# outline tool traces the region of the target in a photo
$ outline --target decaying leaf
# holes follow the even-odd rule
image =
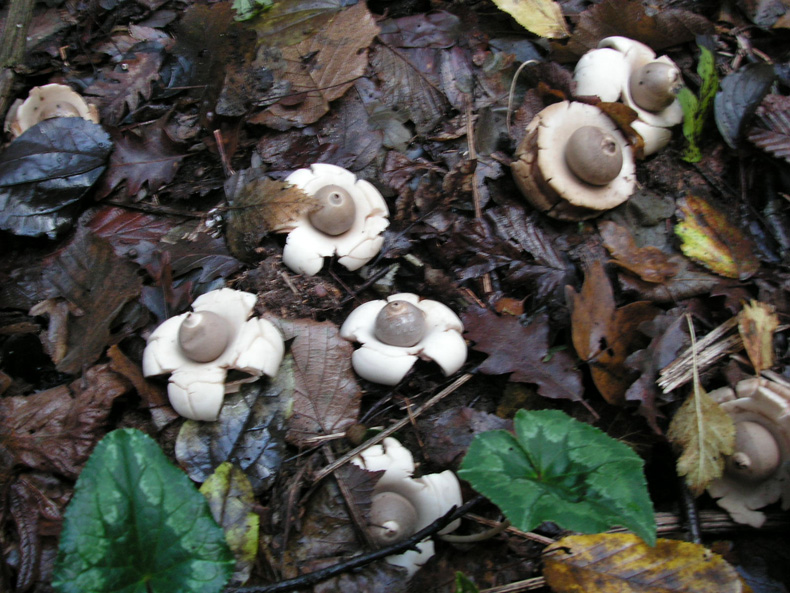
[[[249,258],[262,239],[267,233],[288,230],[293,227],[293,222],[307,211],[315,204],[315,200],[300,189],[290,184],[263,176],[259,176],[249,181],[236,185],[231,178],[226,184],[226,191],[229,201],[226,235],[228,246],[231,252],[239,258]]]
[[[719,86],[719,79],[715,61],[715,43],[711,37],[698,37],[697,41],[700,49],[700,55],[697,70],[701,83],[697,96],[687,87],[681,88],[678,94],[678,100],[682,106],[684,117],[682,129],[687,143],[682,155],[683,160],[693,163],[699,162],[702,158],[701,151],[699,144]]]
[[[753,252],[752,242],[748,236],[730,222],[725,215],[710,202],[696,196],[690,195],[678,202],[679,213],[684,219],[675,226],[675,232],[681,240],[681,251],[688,257],[700,263],[712,271],[722,276],[744,280],[755,274],[759,268],[760,264]]]
[[[567,37],[569,35],[560,6],[553,0],[494,0],[495,4],[502,10],[508,13],[521,25],[529,31],[541,37],[554,39]]]
[[[12,455],[17,464],[74,478],[78,475],[89,454],[100,437],[114,400],[130,391],[130,386],[121,376],[111,371],[107,365],[100,365],[87,370],[83,377],[69,384],[25,396],[7,397],[0,399],[0,416],[4,419],[0,426],[0,449],[5,449]]]
[[[671,257],[656,247],[651,246],[637,247],[633,237],[626,228],[610,221],[602,221],[598,223],[598,228],[604,241],[604,245],[613,257],[613,262],[636,275],[643,281],[653,283],[663,283],[677,274],[679,266],[669,258]]]
[[[718,403],[709,396],[700,383],[696,359],[696,346],[690,319],[688,317],[694,355],[693,364],[693,380],[692,391],[673,417],[667,432],[668,439],[682,452],[677,461],[677,471],[680,476],[684,476],[687,484],[692,493],[697,496],[703,493],[711,481],[722,475],[725,463],[724,457],[733,453],[735,442],[735,427],[731,416],[720,407]]]
[[[276,376],[271,382],[264,380],[242,386],[238,393],[227,396],[224,401],[217,422],[203,422],[188,420],[181,427],[175,445],[175,455],[190,477],[197,482],[204,482],[223,462],[231,461],[240,466],[249,480],[255,493],[259,494],[271,486],[283,461],[285,424],[291,406],[294,384],[294,373],[291,357],[286,357]]]
[[[778,158],[783,159],[790,164],[790,97],[772,94],[766,97],[756,111],[755,125],[748,131],[748,139],[759,148]]]
[[[738,316],[738,328],[747,353],[757,375],[773,366],[773,334],[779,324],[778,318],[772,305],[752,300],[750,304],[745,304]]]
[[[212,515],[217,523],[223,528],[228,546],[236,558],[236,567],[231,581],[242,585],[248,579],[257,555],[260,518],[253,510],[256,503],[251,485],[244,472],[231,462],[222,462],[201,486],[200,492],[207,498]]]
[[[250,122],[268,125],[277,129],[286,129],[294,125],[303,126],[314,122],[329,111],[329,103],[342,96],[365,71],[368,64],[367,50],[379,30],[365,4],[361,2],[356,5],[336,13],[318,33],[293,46],[274,48],[260,56],[254,65],[270,69],[277,78],[282,78],[290,84],[288,96],[282,99],[251,118]]]
[[[124,195],[135,196],[145,185],[149,193],[154,193],[174,178],[181,161],[186,155],[168,136],[161,123],[152,126],[144,127],[141,131],[113,134],[114,150],[111,156],[107,172],[100,182],[97,192],[98,197],[105,197],[125,181]]]
[[[538,392],[544,397],[580,401],[583,394],[580,372],[575,368],[575,359],[566,351],[553,352],[549,356],[550,340],[550,329],[547,316],[540,317],[527,326],[522,325],[518,318],[506,315],[500,316],[485,309],[469,308],[462,314],[465,330],[465,337],[474,343],[472,348],[490,355],[479,368],[480,373],[499,374],[511,373],[510,381],[538,384]]]
[[[343,432],[357,421],[362,394],[351,366],[351,356],[355,346],[340,337],[338,328],[330,322],[316,322],[308,320],[287,321],[282,319],[278,324],[286,341],[293,339],[291,348],[294,364],[294,382],[293,414],[289,420],[287,438],[290,443],[297,445],[309,444],[312,437]]]
[[[634,379],[633,373],[625,365],[626,358],[634,349],[634,340],[640,336],[638,328],[641,323],[653,319],[659,311],[651,303],[644,301],[634,302],[619,308],[615,307],[613,290],[601,262],[596,261],[588,268],[581,291],[577,293],[571,286],[566,287],[566,293],[571,312],[572,333],[574,348],[581,359],[590,365],[593,380],[600,393],[609,404],[622,405],[625,401],[625,392]]]
[[[633,534],[616,534],[578,535],[568,536],[547,547],[543,553],[544,577],[554,593],[649,593],[665,592],[680,593],[741,593],[749,590],[743,583],[737,571],[720,556],[711,552],[699,544],[658,538],[655,547],[650,547]]]
[[[140,294],[142,283],[133,264],[118,257],[107,241],[96,236],[89,230],[82,228],[43,275],[45,282],[51,286],[55,295],[68,301],[78,314],[72,314],[67,326],[68,336],[66,353],[56,366],[62,372],[76,374],[86,365],[93,363],[113,340],[113,325],[124,306]]]
[[[775,77],[773,65],[763,63],[745,64],[742,68],[725,77],[721,82],[721,87],[715,98],[714,111],[717,126],[723,138],[731,148],[737,148],[746,127],[761,102],[770,89]]]

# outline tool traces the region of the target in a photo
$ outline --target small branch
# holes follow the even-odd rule
[[[414,549],[420,542],[436,533],[450,523],[466,514],[469,510],[484,500],[484,496],[478,496],[459,507],[454,507],[449,512],[409,538],[397,544],[365,554],[354,557],[347,561],[290,579],[269,585],[234,588],[226,589],[227,593],[280,593],[308,587],[343,573],[357,569],[388,556]]]
[[[471,373],[467,373],[458,378],[450,385],[439,393],[423,404],[412,413],[406,416],[399,421],[353,449],[345,454],[336,461],[328,465],[317,474],[313,481],[315,484],[352,459],[362,451],[382,441],[387,437],[406,426],[415,418],[455,391],[473,377]]]

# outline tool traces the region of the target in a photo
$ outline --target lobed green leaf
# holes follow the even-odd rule
[[[517,528],[528,531],[549,520],[565,528],[584,533],[597,533],[619,524],[630,529],[651,545],[655,544],[656,528],[652,504],[647,491],[643,470],[643,461],[626,445],[614,439],[592,426],[576,421],[560,411],[548,410],[530,412],[521,409],[515,416],[515,435],[503,430],[485,432],[477,436],[471,445],[458,473],[478,491],[494,502]]]

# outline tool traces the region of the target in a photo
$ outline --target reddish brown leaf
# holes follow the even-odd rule
[[[626,228],[609,221],[598,222],[598,228],[604,241],[604,245],[614,258],[613,262],[638,276],[644,281],[652,283],[663,283],[677,274],[679,266],[671,260],[669,255],[652,246],[638,248],[633,237]]]
[[[748,133],[748,139],[759,148],[778,158],[783,159],[790,164],[790,97],[772,94],[766,96],[757,110],[753,126]]]
[[[173,179],[180,163],[185,155],[169,137],[160,124],[142,128],[142,134],[131,132],[123,134],[113,133],[114,147],[108,168],[96,191],[98,197],[105,197],[123,182],[125,182],[124,195],[136,195],[145,185],[149,192],[155,192]]]
[[[67,324],[68,338],[65,356],[58,362],[57,367],[61,372],[76,374],[86,365],[93,363],[114,339],[111,330],[115,321],[125,304],[140,294],[142,283],[133,264],[117,257],[109,243],[83,228],[44,272],[44,281],[52,287],[55,295],[68,301],[73,312]]]
[[[85,93],[99,98],[102,122],[109,125],[117,125],[121,122],[127,105],[130,112],[138,107],[141,95],[146,99],[150,98],[153,84],[159,77],[159,69],[163,58],[159,52],[139,52],[133,57],[125,60],[117,66],[121,69],[105,72],[103,76],[85,89]]]
[[[579,18],[579,22],[566,47],[556,42],[551,45],[561,59],[569,61],[596,47],[601,39],[615,35],[623,36],[638,40],[657,50],[695,40],[696,35],[714,33],[714,25],[702,16],[685,10],[664,8],[649,16],[643,3],[626,0],[605,0],[584,11]]]
[[[465,336],[474,343],[473,349],[490,355],[479,368],[480,372],[487,374],[510,374],[511,381],[537,384],[540,395],[548,398],[581,401],[583,393],[580,373],[575,367],[575,359],[566,351],[549,353],[550,344],[549,339],[550,329],[547,317],[540,317],[527,326],[522,325],[517,317],[499,316],[485,309],[469,308],[461,316],[466,329]]]
[[[580,358],[590,365],[592,376],[597,388],[607,402],[617,405],[625,403],[625,392],[633,380],[632,373],[624,364],[627,357],[633,350],[633,342],[639,335],[637,329],[642,322],[652,320],[659,311],[647,301],[638,301],[616,309],[611,285],[601,262],[595,261],[587,271],[581,292],[577,293],[571,286],[566,287],[571,316],[573,344]]]
[[[0,415],[4,420],[0,427],[0,447],[8,450],[18,464],[43,471],[54,472],[70,478],[76,478],[96,442],[102,437],[105,422],[110,413],[113,401],[130,390],[129,384],[122,377],[111,371],[107,365],[101,365],[88,369],[83,377],[69,384],[25,396],[8,397],[0,399]]]
[[[499,416],[468,407],[454,407],[446,410],[434,416],[419,421],[419,428],[423,445],[422,449],[424,456],[439,468],[457,467],[472,441],[477,434],[485,431],[502,429],[507,430],[512,430],[513,421],[500,418]]]
[[[306,444],[311,437],[342,432],[357,421],[361,392],[351,365],[351,358],[354,348],[352,344],[340,337],[338,328],[330,322],[320,323],[308,320],[288,321],[279,321],[279,326],[286,340],[294,340],[291,346],[294,363],[295,384],[293,414],[289,421],[287,439],[292,443],[298,445]]]

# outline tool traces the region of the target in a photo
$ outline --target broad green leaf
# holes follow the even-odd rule
[[[241,21],[249,20],[257,16],[272,7],[273,1],[271,0],[234,0],[232,6],[235,13],[234,20]]]
[[[455,593],[479,593],[478,587],[467,577],[461,572],[457,570],[455,581]]]
[[[651,545],[655,544],[656,528],[652,504],[647,491],[643,470],[643,461],[629,447],[591,426],[575,420],[560,411],[548,410],[530,412],[520,409],[515,418],[515,435],[503,430],[485,432],[475,437],[462,464],[458,475],[470,482],[473,487],[494,502],[517,528],[528,531],[547,521],[552,521],[564,528],[585,533],[601,532],[617,524],[629,528]]]
[[[531,32],[541,37],[554,39],[568,37],[569,33],[567,28],[559,5],[553,0],[494,0],[495,4],[503,11],[508,13],[521,25]]]
[[[698,544],[658,538],[655,547],[650,548],[632,534],[610,533],[594,535],[575,535],[563,538],[545,549],[543,555],[545,580],[554,593],[647,593],[669,592],[678,593],[741,593],[752,590],[745,586],[737,571],[720,556]]]
[[[686,88],[682,89],[678,95],[684,113],[683,132],[688,143],[682,155],[683,159],[690,163],[698,162],[701,158],[699,143],[702,136],[704,126],[711,111],[716,93],[719,87],[719,79],[715,64],[715,58],[709,38],[699,36],[697,43],[701,51],[697,71],[701,79],[701,85],[698,97]]]
[[[745,280],[754,275],[759,269],[760,263],[754,254],[752,242],[746,234],[729,220],[722,211],[708,201],[692,195],[678,201],[678,209],[682,219],[675,227],[675,233],[681,240],[681,250],[685,256],[703,265],[715,273],[730,278]]]
[[[233,580],[240,583],[247,582],[258,551],[259,527],[259,516],[252,511],[255,501],[252,486],[243,471],[229,462],[223,462],[201,486],[200,491],[207,499],[214,518],[224,530],[227,543],[236,557],[237,562]]]
[[[110,432],[96,447],[77,481],[74,495],[66,511],[59,551],[53,575],[53,586],[61,593],[158,593],[214,593],[222,590],[233,571],[233,557],[225,542],[224,534],[211,516],[207,502],[183,472],[171,464],[154,440],[133,428]]]

